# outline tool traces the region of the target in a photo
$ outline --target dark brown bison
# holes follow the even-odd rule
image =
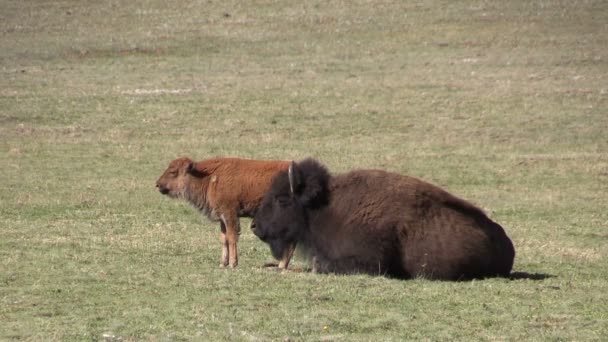
[[[253,217],[262,200],[264,194],[268,189],[272,179],[278,172],[287,170],[290,162],[284,161],[267,161],[232,158],[216,158],[194,162],[190,158],[184,157],[172,161],[166,170],[156,182],[156,186],[161,193],[174,198],[182,198],[189,202],[211,220],[220,222],[222,250],[220,262],[220,266],[237,266],[238,260],[237,243],[240,232],[240,226],[239,217]],[[281,262],[279,267],[287,268],[291,252]]]
[[[435,186],[415,178],[378,170],[358,170],[332,177],[324,166],[311,158],[298,163],[292,163],[288,170],[277,174],[255,217],[254,233],[269,245],[275,258],[282,257],[287,249],[297,243],[309,250],[313,256],[313,268],[321,272],[382,274],[402,278],[422,277],[430,279],[456,280],[510,275],[515,253],[512,243],[501,226],[491,220],[479,208]]]

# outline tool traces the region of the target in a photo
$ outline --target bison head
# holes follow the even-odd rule
[[[194,163],[191,159],[185,157],[177,159],[173,160],[165,171],[157,181],[156,186],[161,193],[168,196],[176,198],[179,197],[183,197],[183,193],[185,189],[187,178],[191,173],[195,172]]]
[[[305,239],[308,228],[308,219],[311,211],[326,205],[328,201],[328,184],[330,176],[326,168],[313,159],[307,159],[298,163],[292,162],[287,172],[281,172],[275,176],[269,190],[265,195],[253,221],[252,228],[256,236],[270,245],[273,256],[278,259],[282,257],[286,248]]]

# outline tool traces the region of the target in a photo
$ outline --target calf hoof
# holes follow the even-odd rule
[[[229,261],[227,257],[224,258],[223,255],[221,259],[220,257],[220,261],[219,266],[220,268],[224,268],[229,265]]]

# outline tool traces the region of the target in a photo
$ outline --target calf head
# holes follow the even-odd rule
[[[328,201],[328,184],[330,176],[326,168],[313,159],[307,159],[298,163],[292,162],[287,172],[281,172],[275,176],[269,190],[265,195],[253,221],[252,228],[256,236],[270,245],[273,256],[278,259],[282,257],[285,250],[302,239],[308,231],[308,217],[311,211],[326,205]]]
[[[195,170],[193,161],[186,157],[173,160],[165,171],[156,182],[156,186],[161,193],[174,198],[183,197],[184,191],[186,187],[188,178]]]

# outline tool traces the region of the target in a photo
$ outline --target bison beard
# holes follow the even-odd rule
[[[322,272],[384,274],[401,278],[422,277],[432,279],[455,280],[496,276],[508,276],[512,268],[515,252],[512,244],[501,226],[492,221],[479,208],[435,186],[418,179],[378,170],[359,170],[332,177],[324,166],[311,158],[298,163],[292,163],[288,171],[279,173],[273,181],[255,217],[256,227],[253,233],[270,245],[273,256],[280,258],[296,243],[310,251],[316,261],[312,268]]]

